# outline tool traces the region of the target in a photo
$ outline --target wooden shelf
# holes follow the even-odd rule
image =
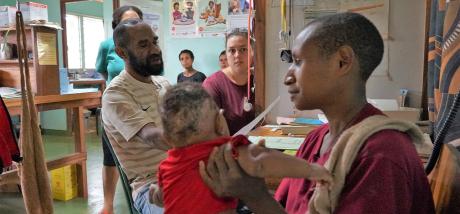
[[[11,59],[9,60],[0,60],[0,64],[19,64],[18,59]],[[33,59],[29,59],[28,62],[28,64],[33,64]]]
[[[26,37],[28,56],[32,58],[28,60],[29,73],[33,92],[38,95],[43,95],[60,94],[59,67],[58,57],[59,59],[57,31],[58,30],[47,27],[39,26],[27,26]],[[11,60],[0,60],[0,85],[8,87],[21,88],[21,80],[19,62],[16,58]],[[11,30],[6,38],[9,44],[16,44],[16,31],[14,27],[9,28],[0,28],[0,40],[3,40],[7,30]],[[47,62],[39,61],[39,51],[54,54],[49,56]],[[41,47],[46,47],[47,49],[40,50]],[[48,50],[53,49],[53,51],[46,51]],[[14,53],[13,56],[17,56]],[[44,45],[41,44],[43,41]]]

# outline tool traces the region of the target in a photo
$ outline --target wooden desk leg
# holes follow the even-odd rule
[[[67,133],[68,133],[72,134],[73,132],[73,118],[72,109],[66,109],[66,117]]]
[[[84,124],[83,107],[73,107],[73,112],[75,124],[74,136],[75,140],[75,153],[83,153],[85,156],[85,160],[76,165],[77,171],[78,192],[80,197],[86,198],[88,197],[87,180],[87,175],[86,162],[87,154],[85,140],[85,129]]]

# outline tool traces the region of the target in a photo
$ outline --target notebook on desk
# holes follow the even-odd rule
[[[268,148],[284,150],[298,150],[303,142],[304,142],[304,138],[292,137],[282,137],[262,136],[248,136],[249,140],[253,143],[256,143],[260,141],[258,140],[265,139],[265,146]]]

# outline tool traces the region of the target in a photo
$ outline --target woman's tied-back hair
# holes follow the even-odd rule
[[[354,13],[340,13],[332,15],[321,17],[308,24],[307,27],[317,25],[311,37],[313,41],[319,48],[322,55],[327,57],[336,52],[342,46],[347,45],[351,47],[356,55],[360,66],[360,72],[362,80],[367,80],[375,69],[380,63],[382,59],[384,50],[384,46],[382,38],[379,32],[372,22],[360,14]]]
[[[121,19],[123,15],[126,11],[133,11],[137,13],[140,19],[143,19],[143,14],[141,10],[135,6],[126,5],[116,9],[113,13],[112,29],[115,29],[117,25],[121,22]]]
[[[229,39],[233,37],[237,37],[239,36],[245,38],[246,41],[248,37],[248,30],[245,28],[234,28],[226,35],[226,39],[225,46],[227,46],[227,43]],[[251,48],[254,48],[254,42],[255,42],[253,38],[251,36],[250,42]]]
[[[186,141],[190,137],[199,134],[200,121],[205,117],[209,117],[212,115],[203,115],[203,110],[206,110],[207,106],[213,110],[218,111],[217,105],[216,105],[211,97],[199,83],[183,82],[172,87],[166,92],[161,103],[160,111],[164,132],[167,139],[176,142]]]

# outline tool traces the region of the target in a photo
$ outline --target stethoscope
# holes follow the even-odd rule
[[[251,54],[248,54],[248,65],[247,72],[248,76],[247,91],[247,97],[244,97],[243,102],[243,109],[245,112],[249,112],[253,109],[253,105],[250,103],[251,93],[251,68],[251,58],[252,57]],[[248,47],[251,47],[250,41],[251,31],[251,24],[252,10],[253,0],[250,0],[249,5],[248,24],[248,30],[247,43]]]

